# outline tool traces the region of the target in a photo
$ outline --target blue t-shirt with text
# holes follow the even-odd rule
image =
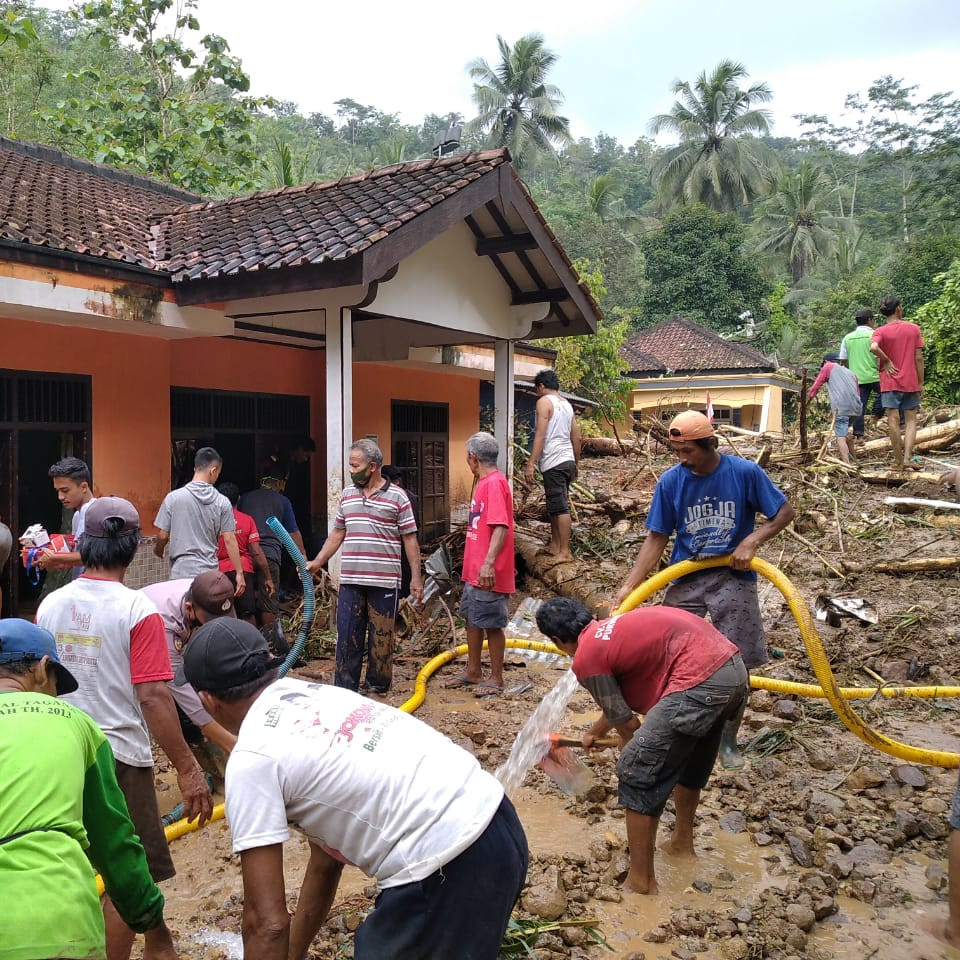
[[[734,456],[722,455],[719,466],[709,475],[697,476],[687,467],[679,463],[662,475],[656,487],[645,525],[651,531],[668,535],[676,531],[671,563],[693,558],[721,555],[729,552],[754,531],[756,514],[760,512],[769,518],[774,516],[786,501],[786,497],[773,483],[763,469],[753,462]]]

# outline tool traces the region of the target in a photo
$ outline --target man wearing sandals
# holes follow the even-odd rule
[[[878,359],[882,405],[887,415],[888,431],[894,455],[895,468],[901,469],[905,466],[918,470],[912,463],[913,450],[917,428],[917,410],[920,405],[924,381],[923,338],[919,326],[902,319],[902,303],[897,297],[884,297],[878,310],[886,319],[885,324],[873,332],[870,350]],[[900,427],[900,415],[902,411],[905,419],[904,437],[901,442]]]
[[[499,450],[497,441],[490,433],[478,432],[466,441],[467,462],[477,481],[469,512],[462,572],[463,591],[460,612],[467,624],[468,662],[464,672],[448,681],[447,686],[453,688],[472,686],[477,696],[496,695],[503,689],[504,629],[508,622],[508,600],[515,590],[514,567],[514,526],[512,493],[504,475],[497,467]],[[482,649],[485,632],[487,640],[490,662],[490,678],[485,680],[482,671]]]

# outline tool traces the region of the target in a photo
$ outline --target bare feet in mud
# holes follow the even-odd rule
[[[631,871],[628,875],[623,884],[623,889],[627,892],[631,892],[643,895],[655,896],[659,894],[659,888],[657,882],[654,878],[640,877],[635,877]]]
[[[955,949],[960,951],[960,932],[954,931],[949,920],[937,917],[925,916],[918,919],[918,926],[926,933],[941,942]]]
[[[659,845],[660,850],[665,853],[676,859],[688,862],[695,862],[698,858],[696,853],[692,845],[679,843],[672,838],[666,838]]]

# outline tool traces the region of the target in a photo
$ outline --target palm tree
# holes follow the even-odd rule
[[[466,67],[474,82],[473,97],[479,114],[468,126],[469,130],[482,133],[490,146],[508,147],[517,167],[521,168],[528,164],[537,153],[556,154],[556,148],[572,142],[568,119],[556,113],[564,97],[556,86],[546,83],[546,76],[557,61],[557,56],[544,46],[544,38],[538,34],[529,34],[520,38],[512,47],[498,35],[497,40],[501,59],[494,67],[481,57],[474,60]]]
[[[687,81],[676,81],[672,91],[680,97],[668,113],[655,116],[648,125],[654,135],[667,131],[678,134],[681,143],[665,152],[653,173],[660,195],[661,205],[701,203],[715,211],[724,212],[738,209],[764,192],[770,178],[762,143],[743,135],[769,133],[770,112],[754,106],[771,100],[772,92],[765,83],[754,84],[744,91],[737,83],[749,75],[742,64],[724,60],[708,75],[702,71],[692,86]]]
[[[778,182],[774,193],[760,205],[756,225],[761,238],[756,245],[757,252],[781,255],[788,260],[795,284],[808,274],[819,259],[833,254],[837,248],[836,218],[826,211],[831,199],[832,186],[819,168],[805,160],[794,171],[784,174]]]

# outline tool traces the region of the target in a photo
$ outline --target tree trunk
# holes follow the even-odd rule
[[[889,486],[899,486],[905,483],[918,480],[933,483],[939,483],[941,474],[927,472],[891,469],[887,470],[870,471],[862,470],[859,475],[862,480],[868,483],[879,484],[885,484]]]
[[[943,423],[931,425],[918,430],[916,436],[917,443],[943,438],[951,433],[960,432],[960,419],[955,419]],[[861,449],[868,451],[884,450],[890,446],[890,440],[887,436],[864,443]]]
[[[801,370],[801,387],[800,394],[799,427],[801,451],[808,451],[807,422],[808,392],[808,383],[807,368],[804,366]]]
[[[534,540],[521,530],[515,530],[515,549],[523,558],[528,570],[557,594],[577,599],[588,607],[594,615],[601,618],[609,615],[610,609],[609,604],[616,586],[604,589],[598,586],[594,580],[596,565],[595,561],[583,562],[557,562],[553,557],[539,552],[542,548],[542,543]]]
[[[950,557],[883,562],[857,563],[845,561],[840,563],[846,573],[874,573],[904,574],[920,572],[936,572],[951,571],[960,568],[960,558]]]

